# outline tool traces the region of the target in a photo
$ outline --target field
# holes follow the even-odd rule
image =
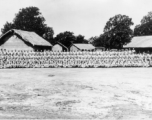
[[[0,72],[0,119],[46,119],[92,119],[115,120],[152,120],[152,68],[92,68],[88,69],[84,68],[50,68],[44,69],[1,69]]]

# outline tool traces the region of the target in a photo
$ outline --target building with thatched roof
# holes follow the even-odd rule
[[[52,47],[52,51],[58,51],[59,52],[63,51],[62,46],[58,44],[56,44]]]
[[[59,52],[64,51],[68,51],[68,48],[64,45],[61,43],[57,41],[57,45],[56,43],[52,48],[52,51],[58,51]]]
[[[138,52],[149,52],[147,51],[152,52],[152,36],[140,36],[136,37],[133,37],[130,43],[122,47],[124,48],[127,49],[125,48],[130,49],[134,49]]]
[[[51,50],[52,46],[50,43],[38,35],[34,32],[30,32],[21,30],[11,29],[13,30],[10,30],[4,34],[0,37],[0,49],[13,50]]]
[[[91,44],[72,44],[70,47],[70,51],[91,51],[95,50],[95,47]]]

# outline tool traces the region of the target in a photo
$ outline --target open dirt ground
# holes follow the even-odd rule
[[[51,119],[92,119],[115,120],[152,120],[152,68],[89,68],[91,69],[69,68],[50,68],[46,69],[1,69],[0,72],[0,119],[46,119],[44,118]]]

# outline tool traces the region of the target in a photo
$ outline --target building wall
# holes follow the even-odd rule
[[[52,51],[61,51],[59,52],[63,51],[62,47],[59,45],[57,44],[52,47]]]
[[[133,49],[137,52],[135,53],[152,53],[152,48],[151,47],[147,47],[147,48],[122,48],[124,49],[128,49],[133,50]]]
[[[70,49],[70,51],[79,51],[79,49],[74,46],[71,46]]]
[[[4,38],[4,42],[5,40],[6,42],[0,46],[0,49],[15,50],[33,50],[33,48],[24,43],[24,42],[15,35],[14,35]]]

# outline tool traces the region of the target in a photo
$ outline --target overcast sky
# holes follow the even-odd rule
[[[11,22],[15,16],[15,13],[18,13],[19,9],[31,6],[39,7],[40,11],[46,20],[46,24],[54,29],[55,35],[61,32],[68,31],[74,32],[76,36],[77,35],[80,34],[84,35],[86,39],[87,39],[93,36],[98,36],[103,33],[103,30],[106,23],[109,19],[109,18],[114,16],[117,14],[121,14],[129,16],[133,20],[134,24],[135,25],[139,24],[141,20],[144,16],[148,14],[148,12],[152,11],[152,0],[0,0],[0,27],[1,29],[6,22],[6,21]]]

